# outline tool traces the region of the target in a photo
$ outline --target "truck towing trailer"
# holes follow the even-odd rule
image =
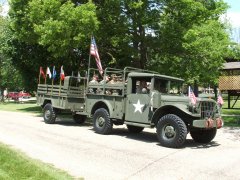
[[[183,79],[159,74],[160,73],[129,67],[122,69],[106,68],[103,77],[103,81],[95,83],[91,83],[90,78],[95,75],[96,69],[88,69],[88,77],[77,77],[69,76],[65,77],[63,85],[58,85],[38,84],[37,95],[37,102],[43,109],[43,116],[45,123],[51,124],[55,123],[57,114],[63,110],[72,112],[74,121],[81,124],[85,122],[87,117],[92,118],[93,122],[93,127],[96,133],[103,134],[111,134],[114,125],[121,125],[125,124],[130,132],[135,133],[140,133],[145,128],[156,128],[156,134],[161,145],[167,147],[178,148],[184,145],[188,131],[195,142],[204,143],[209,143],[215,137],[217,130],[222,127],[223,123],[219,109],[215,100],[209,99],[199,98],[196,104],[192,104],[188,96],[184,95],[182,87]],[[110,83],[105,80],[106,77],[111,75],[116,77],[115,83]],[[143,81],[146,87],[141,87]]]

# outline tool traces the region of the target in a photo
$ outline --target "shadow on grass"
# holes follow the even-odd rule
[[[38,106],[33,106],[35,107],[29,107],[17,109],[17,110],[21,112],[36,113],[37,114],[42,113],[42,108]]]

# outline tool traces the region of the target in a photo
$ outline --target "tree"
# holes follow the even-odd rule
[[[25,80],[25,86],[32,89],[36,89],[38,73],[40,65],[44,67],[54,65],[58,68],[62,65],[64,65],[66,74],[71,74],[73,70],[78,70],[82,60],[89,51],[89,46],[91,34],[98,28],[98,23],[95,10],[96,8],[92,2],[74,4],[69,0],[45,0],[41,1],[35,0],[12,0],[10,3],[11,8],[9,13],[12,31],[14,35],[9,45],[10,46],[14,47],[14,51],[9,52],[13,62],[23,75]]]
[[[137,1],[129,0],[112,0],[108,1],[94,1],[97,6],[97,12],[98,18],[101,24],[97,33],[101,43],[103,51],[103,56],[105,60],[117,67],[121,67],[123,66],[130,65],[141,68],[146,68],[146,63],[150,57],[150,51],[148,51],[154,47],[154,38],[153,34],[154,30],[157,26],[157,22],[160,15],[160,9],[161,3],[157,0],[141,0]]]
[[[37,77],[39,66],[44,66],[53,64],[59,67],[63,64],[67,74],[71,74],[71,71],[79,69],[79,64],[85,64],[85,69],[87,66],[87,59],[89,55],[89,49],[90,37],[93,33],[97,41],[99,51],[102,61],[103,67],[109,66],[119,68],[129,65],[142,68],[146,68],[158,71],[162,74],[173,75],[180,77],[185,78],[189,84],[200,83],[215,82],[218,74],[218,67],[221,67],[223,60],[223,52],[228,48],[229,40],[226,31],[226,27],[218,21],[220,15],[226,11],[227,7],[225,3],[221,0],[147,0],[113,0],[103,1],[95,0],[91,1],[87,0],[26,0],[12,0],[10,14],[11,22],[11,26],[15,36],[11,42],[15,48],[11,56],[13,61],[28,79],[30,73]],[[26,81],[36,84],[36,79]],[[205,71],[212,72],[212,75],[204,73]]]
[[[6,88],[10,90],[14,90],[21,89],[23,88],[22,83],[22,77],[19,72],[13,65],[11,59],[12,58],[8,56],[8,51],[10,51],[13,49],[6,44],[11,40],[12,35],[10,30],[9,27],[9,21],[7,18],[1,17],[0,18],[0,91],[2,92],[2,96],[1,100],[4,101],[3,94],[3,93]]]
[[[165,7],[161,19],[159,31],[155,33],[159,39],[158,48],[152,50],[155,57],[149,63],[149,67],[165,74],[178,76],[186,79],[188,84],[209,83],[215,83],[218,77],[219,71],[223,63],[224,52],[226,51],[230,41],[224,25],[218,20],[220,15],[224,13],[227,7],[223,1],[206,1],[184,0],[178,1],[165,1]]]

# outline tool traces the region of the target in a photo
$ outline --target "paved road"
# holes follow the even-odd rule
[[[59,120],[57,124],[51,125],[45,124],[41,117],[37,117],[27,114],[0,111],[0,141],[4,143],[9,144],[36,159],[40,159],[44,162],[53,164],[56,167],[65,170],[75,177],[83,177],[86,179],[135,179],[196,179],[240,179],[240,128],[232,129],[224,128],[218,131],[217,135],[213,142],[209,144],[200,144],[194,143],[189,136],[183,149],[172,149],[163,147],[158,143],[154,129],[148,130],[147,128],[143,133],[136,135],[128,133],[126,126],[120,126],[114,127],[114,133],[106,136],[95,134],[90,125],[81,126],[77,125],[70,120]]]

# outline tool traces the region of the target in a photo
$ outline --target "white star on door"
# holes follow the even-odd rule
[[[141,113],[142,113],[142,109],[144,106],[144,104],[142,104],[141,105],[140,100],[138,100],[137,104],[133,104],[133,105],[135,108],[135,109],[134,113],[138,111]]]

